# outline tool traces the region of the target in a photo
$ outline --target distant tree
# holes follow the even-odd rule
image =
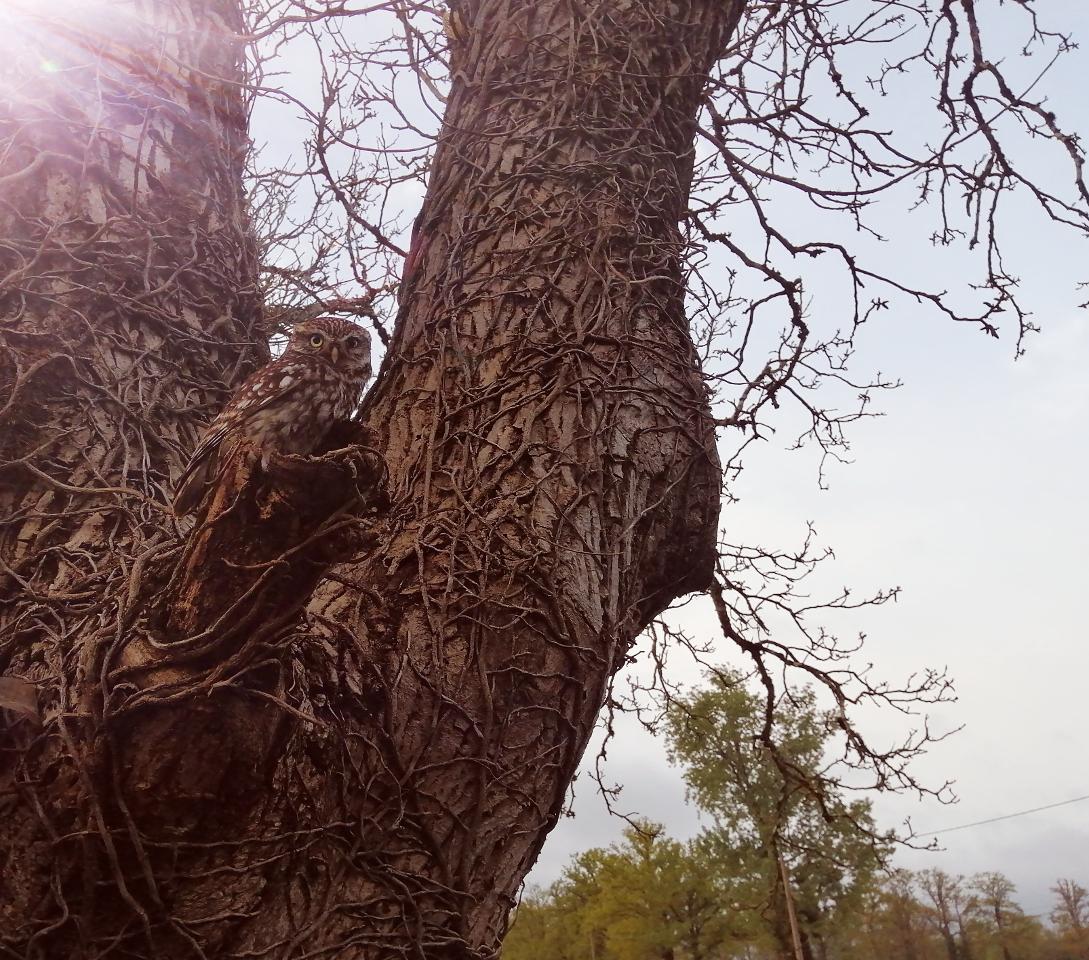
[[[1051,889],[1058,899],[1052,913],[1052,919],[1060,929],[1081,933],[1089,927],[1089,892],[1076,881],[1069,879],[1059,879]]]
[[[920,887],[929,902],[931,921],[940,935],[945,948],[947,960],[972,960],[971,947],[966,924],[975,907],[963,876],[953,876],[940,869],[930,869],[919,872],[918,879]]]
[[[1002,873],[980,873],[967,880],[939,870],[927,870],[917,874],[900,869],[889,873],[868,897],[850,942],[841,943],[836,960],[949,960],[951,956],[981,960],[1059,960],[1052,935],[1039,921],[1026,915],[1014,898],[1015,886]]]
[[[1051,914],[1051,919],[1059,935],[1063,957],[1072,960],[1089,960],[1089,891],[1074,879],[1059,879],[1051,889],[1057,898]]]
[[[625,833],[623,841],[606,849],[595,848],[577,857],[558,882],[542,895],[528,898],[520,907],[504,948],[504,960],[654,960],[716,960],[727,947],[753,938],[740,911],[728,902],[729,877],[698,843],[683,844],[666,836],[661,825],[643,821],[632,825]]]
[[[672,758],[685,767],[684,776],[693,799],[714,821],[705,833],[706,841],[735,852],[741,874],[757,879],[763,903],[763,914],[780,956],[793,957],[794,949],[787,897],[792,896],[806,957],[824,954],[825,942],[860,904],[887,850],[888,838],[878,834],[868,800],[847,800],[844,786],[830,776],[825,752],[836,728],[833,720],[819,709],[812,689],[801,690],[777,703],[769,729],[764,696],[747,689],[741,675],[721,671],[712,675],[709,687],[676,701],[667,713],[667,734]]]
[[[661,825],[643,822],[626,830],[623,846],[613,848],[603,862],[601,877],[606,887],[592,910],[601,928],[606,930],[611,956],[619,960],[641,960],[649,956],[670,960],[675,954],[696,960],[710,958],[724,945],[738,939],[731,909],[727,907],[720,884],[718,867],[697,844],[683,844],[666,837]]]
[[[887,960],[936,960],[942,955],[924,906],[919,901],[914,890],[914,877],[909,871],[897,870],[889,874],[871,897],[864,915],[863,926],[867,934],[861,950],[857,950],[851,955],[861,959],[881,955]]]
[[[971,880],[971,887],[978,901],[978,922],[988,940],[989,954],[997,956],[1004,960],[1023,960],[1038,954],[1042,932],[1040,924],[1032,918],[1026,917],[1021,907],[1013,898],[1016,887],[1006,876],[997,872],[986,872],[975,875]]]
[[[525,896],[515,912],[513,925],[503,948],[503,960],[581,960],[598,957],[602,953],[600,944],[595,943],[596,931],[583,926],[582,904],[578,902],[564,882],[560,881],[547,890],[534,892]]]
[[[517,909],[502,960],[796,960],[792,945],[777,927],[767,892],[769,871],[753,870],[753,862],[731,846],[728,837],[712,828],[692,842],[681,843],[667,837],[659,824],[637,822],[611,847],[590,849],[575,857],[555,885],[527,895]],[[804,884],[797,890],[804,956],[819,960],[1089,960],[1089,893],[1073,880],[1062,880],[1053,888],[1057,898],[1051,928],[1023,912],[1013,883],[1000,872],[984,872],[968,878],[934,868],[914,873],[903,869],[879,872],[854,887],[852,897],[827,903],[817,922],[807,911]]]

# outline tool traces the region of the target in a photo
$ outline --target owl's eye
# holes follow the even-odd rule
[[[310,345],[315,348],[319,348],[324,344],[325,340],[324,336],[319,333],[313,333],[309,339]]]
[[[355,336],[349,336],[345,341],[347,347],[353,350],[359,347],[361,342],[359,337]]]

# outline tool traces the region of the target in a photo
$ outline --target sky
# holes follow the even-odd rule
[[[903,588],[897,603],[861,614],[851,626],[868,634],[865,656],[883,677],[901,677],[925,666],[948,667],[959,699],[930,711],[936,727],[962,729],[912,766],[919,779],[937,785],[953,779],[959,801],[951,806],[904,796],[874,796],[874,811],[881,827],[899,827],[908,816],[917,832],[926,833],[1088,795],[1086,689],[1089,666],[1086,620],[1089,530],[1089,313],[1076,305],[1089,297],[1074,281],[1089,280],[1089,246],[1048,228],[1026,207],[1007,223],[1026,297],[1043,332],[1029,339],[1026,356],[1016,360],[1012,337],[996,341],[918,309],[899,309],[866,326],[854,369],[879,370],[904,382],[879,400],[884,416],[852,427],[852,464],[832,467],[821,489],[814,452],[788,452],[785,432],[751,452],[722,525],[732,541],[795,543],[810,521],[836,557],[817,577],[832,589],[846,583],[861,592],[894,584]],[[1052,883],[1062,875],[1089,885],[1089,800],[991,824],[938,834],[939,852],[901,851],[896,862],[909,868],[938,867],[956,874],[998,869],[1014,880],[1027,913],[1047,914]],[[607,777],[624,785],[618,809],[662,822],[675,837],[689,837],[702,826],[662,745],[632,721],[621,718],[609,751]],[[576,785],[573,816],[560,820],[528,881],[544,886],[556,878],[573,853],[619,839],[625,822],[609,814],[584,770]],[[955,287],[971,276],[960,252],[930,247],[919,224],[900,208],[882,220],[889,262],[909,263],[925,276]],[[1089,131],[1089,102],[1083,93],[1088,49],[1067,59],[1046,82],[1053,104],[1070,130]],[[302,128],[283,113],[258,109],[253,132],[273,153],[292,152]],[[1089,38],[1089,12],[1082,3],[1048,11],[1082,39]],[[866,718],[866,733],[892,739],[905,728],[902,717],[880,715]],[[902,122],[925,123],[926,103]],[[699,672],[680,666],[679,680],[695,683]],[[304,53],[293,66],[305,73]],[[699,611],[687,621],[700,628]]]
[[[960,801],[951,807],[902,796],[875,796],[874,811],[882,827],[899,827],[908,816],[921,834],[1089,794],[1089,772],[1085,766],[1086,686],[1089,664],[1084,612],[1089,520],[1084,478],[1089,470],[1089,373],[1089,325],[1081,312],[1039,309],[1043,329],[1023,359],[1014,362],[1011,346],[922,317],[875,332],[866,352],[903,378],[905,386],[883,400],[886,416],[855,429],[852,465],[832,469],[826,492],[817,488],[814,463],[772,447],[751,458],[740,485],[740,502],[726,511],[725,527],[737,536],[797,538],[806,519],[835,550],[834,580],[860,588],[896,584],[904,588],[898,602],[859,616],[858,627],[867,631],[866,657],[882,676],[903,676],[924,665],[949,667],[959,699],[930,712],[937,728],[964,727],[912,766],[919,778],[936,786],[952,778]],[[1013,880],[1028,913],[1047,912],[1050,886],[1061,875],[1089,883],[1089,801],[986,826],[942,834],[940,853],[901,852],[896,862],[910,868],[939,867],[953,873],[1001,870]],[[669,765],[662,745],[633,722],[622,722],[609,750],[609,778],[625,785],[618,808],[665,823],[675,836],[689,836],[701,825],[686,801],[680,771]],[[585,775],[577,788],[573,819],[563,819],[550,837],[530,881],[547,885],[574,852],[618,839],[624,823],[610,817]],[[864,730],[891,737],[905,726],[899,717],[870,718]],[[941,347],[931,353],[918,349],[920,337]]]

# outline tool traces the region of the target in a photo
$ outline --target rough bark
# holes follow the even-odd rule
[[[385,836],[380,867],[360,895],[378,912],[401,910],[406,883],[424,936],[485,948],[496,941],[513,895],[557,816],[613,674],[646,621],[674,597],[701,586],[710,571],[718,498],[718,474],[703,388],[685,323],[680,230],[691,172],[694,121],[705,76],[740,8],[715,3],[652,4],[486,3],[461,6],[468,41],[454,52],[454,86],[425,206],[416,224],[400,328],[367,414],[389,464],[395,508],[389,539],[368,561],[346,571],[353,580],[377,587],[384,602],[365,605],[356,635],[364,661],[375,664],[381,714],[358,742],[381,745],[356,754],[376,802],[362,802],[363,815]],[[331,620],[349,623],[362,598],[350,589],[329,588],[313,607]]]
[[[146,890],[131,890],[131,863],[115,839],[120,813],[110,799],[106,745],[116,731],[106,722],[98,669],[125,632],[148,556],[175,538],[168,494],[203,421],[221,405],[234,383],[268,355],[259,328],[255,246],[246,217],[242,175],[248,142],[240,49],[228,40],[241,23],[236,0],[133,1],[5,11],[0,40],[0,494],[0,673],[33,683],[40,720],[0,718],[0,942],[18,957],[96,955],[130,923],[150,928]],[[186,743],[177,740],[158,749],[176,760]]]
[[[219,533],[219,552],[269,565],[311,550],[246,613],[248,630],[227,635],[222,620],[246,578],[194,579],[194,550],[212,556],[207,525],[177,541],[162,509],[177,461],[216,386],[236,378],[254,317],[251,252],[239,201],[240,95],[209,78],[239,76],[225,33],[234,15],[227,0],[141,6],[141,29],[169,34],[166,61],[92,49],[85,70],[140,77],[155,93],[142,111],[102,117],[95,130],[120,128],[121,156],[155,145],[155,156],[191,149],[140,176],[121,166],[105,177],[112,191],[136,177],[121,214],[94,221],[87,164],[80,167],[63,208],[42,217],[50,192],[24,200],[36,244],[69,219],[93,247],[95,289],[33,294],[44,305],[12,322],[50,364],[78,367],[69,380],[34,378],[32,354],[12,349],[5,389],[23,429],[6,463],[2,540],[13,602],[5,614],[22,640],[4,644],[3,672],[35,681],[44,694],[42,734],[27,748],[28,723],[6,730],[3,802],[17,826],[0,828],[0,843],[16,897],[0,908],[0,929],[15,955],[457,957],[493,955],[515,892],[556,819],[612,677],[644,624],[674,598],[703,585],[711,571],[719,492],[713,428],[685,318],[681,231],[692,168],[694,121],[706,75],[744,5],[716,0],[462,3],[447,117],[407,266],[398,329],[364,416],[388,472],[392,506],[328,550],[309,535],[360,498],[352,453],[327,465],[345,484],[301,529],[262,526],[260,512]],[[86,101],[68,155],[100,149]],[[358,555],[330,571],[303,618],[300,608],[315,578],[348,548]],[[125,212],[148,229],[142,246],[120,231]],[[208,197],[198,229],[178,198]],[[63,351],[78,363],[53,357],[85,332],[96,352]],[[280,495],[295,504],[306,485],[287,480]],[[8,276],[5,303],[31,299]],[[48,280],[63,285],[76,267],[67,259]],[[75,442],[57,425],[92,422]],[[113,287],[96,280],[114,255]],[[36,460],[44,436],[58,451]],[[13,110],[12,137],[28,126]]]

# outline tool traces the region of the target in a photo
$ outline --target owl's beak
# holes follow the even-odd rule
[[[331,346],[330,352],[331,360],[334,365],[338,363],[339,357],[339,347],[335,344]]]

